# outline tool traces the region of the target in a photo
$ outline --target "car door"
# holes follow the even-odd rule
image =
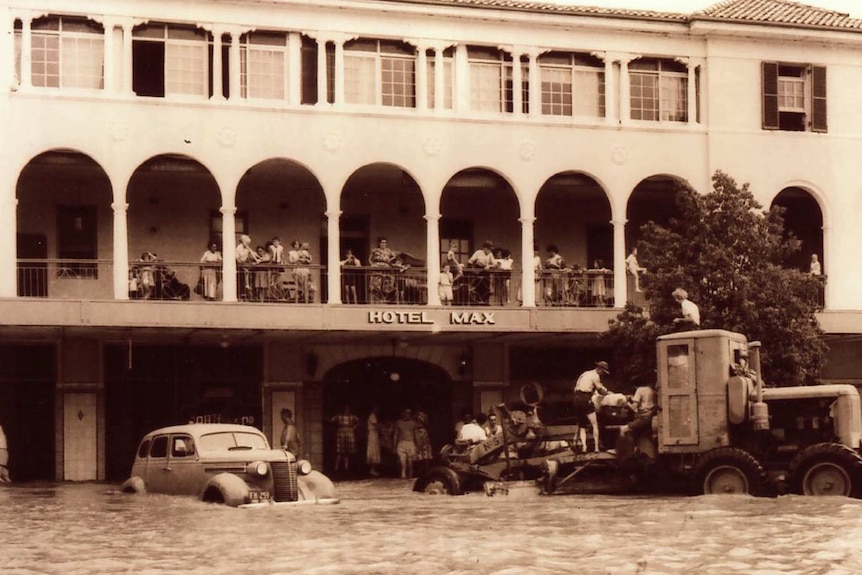
[[[191,435],[184,433],[172,434],[169,443],[168,466],[172,484],[171,488],[173,493],[185,495],[197,495],[202,491],[205,480],[204,474],[200,464],[194,440]]]
[[[171,471],[168,459],[168,447],[169,435],[163,434],[161,435],[156,435],[151,442],[145,480],[146,482],[148,491],[154,493],[172,493],[171,488]]]

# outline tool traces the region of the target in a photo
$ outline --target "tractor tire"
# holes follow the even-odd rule
[[[831,495],[853,497],[857,498],[862,497],[862,458],[852,449],[843,444],[833,443],[820,443],[808,447],[799,452],[789,466],[788,473],[791,492],[804,495],[821,496]]]
[[[767,476],[761,464],[751,455],[745,451],[737,448],[723,447],[706,452],[697,462],[692,475],[694,479],[692,489],[695,494],[716,494],[761,496],[765,494],[767,483]]]
[[[445,467],[434,467],[416,481],[413,488],[414,491],[435,495],[462,495],[464,492],[459,475],[454,471]]]

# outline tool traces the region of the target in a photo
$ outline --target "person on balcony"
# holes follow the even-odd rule
[[[344,303],[351,304],[349,303],[358,304],[357,283],[357,276],[361,273],[357,268],[361,267],[361,263],[359,259],[354,256],[352,249],[347,249],[345,255],[345,259],[340,262],[342,270],[342,283],[344,294]]]
[[[809,268],[809,274],[812,276],[822,276],[822,267],[817,254],[812,254],[811,256]]]
[[[451,271],[451,267],[448,263],[443,266],[439,276],[438,287],[438,293],[441,305],[452,305],[454,296],[453,289],[454,278]]]
[[[490,270],[496,268],[496,261],[493,254],[493,242],[489,241],[485,241],[480,249],[475,251],[468,261],[467,266],[474,269],[473,288],[477,303],[488,304],[491,292],[490,274]]]
[[[207,249],[202,256],[200,260],[201,265],[201,282],[202,286],[201,293],[205,300],[210,301],[217,300],[222,258],[221,253],[216,242],[211,242]]]
[[[591,277],[590,282],[590,287],[593,305],[599,307],[605,307],[607,304],[607,297],[606,276],[612,271],[605,267],[602,259],[595,259],[593,263],[593,267],[587,270]]]
[[[647,269],[640,266],[637,257],[637,248],[633,248],[625,261],[627,270],[634,278],[635,292],[639,293],[642,292],[639,282],[639,275],[647,271]]]
[[[139,272],[139,277],[140,299],[152,299],[155,285],[154,264],[157,258],[156,254],[148,252],[143,252],[139,260],[142,264],[138,266]]]
[[[260,267],[253,272],[253,283],[255,298],[259,301],[263,301],[266,299],[272,279],[271,274],[271,268],[272,258],[271,253],[268,249],[269,246],[257,246],[256,251],[258,259],[255,265]]]
[[[256,253],[251,247],[251,237],[243,233],[235,250],[235,256],[237,264],[238,293],[241,299],[249,299],[252,294],[252,284],[250,267],[257,263],[259,259]]]
[[[548,256],[544,263],[544,269],[549,270],[546,278],[544,293],[547,302],[551,304],[562,305],[566,303],[567,298],[566,289],[567,283],[564,274],[568,269],[565,260],[559,252],[559,248],[554,244],[549,244],[546,249]]]
[[[292,248],[288,255],[288,263],[294,266],[293,272],[296,288],[295,297],[294,299],[297,303],[301,301],[305,303],[309,303],[313,301],[313,297],[311,293],[313,285],[311,279],[311,271],[307,266],[311,264],[313,260],[309,247],[308,242],[303,242],[299,240],[294,240],[291,245]]]
[[[391,273],[382,273],[374,272],[369,279],[369,286],[372,301],[379,302],[394,302],[396,294],[395,276]],[[388,240],[385,236],[378,238],[378,246],[372,250],[369,260],[371,266],[377,268],[391,268],[396,254],[389,247]]]

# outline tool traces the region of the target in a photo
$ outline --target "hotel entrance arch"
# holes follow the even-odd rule
[[[454,428],[453,383],[446,371],[435,364],[416,359],[400,357],[368,357],[343,363],[330,370],[323,379],[323,422],[324,471],[330,472],[334,469],[336,425],[330,421],[332,417],[341,413],[345,405],[349,405],[352,413],[361,420],[356,430],[356,456],[351,462],[352,474],[362,476],[365,472],[365,451],[367,443],[367,418],[374,404],[378,407],[381,426],[382,470],[385,475],[394,475],[397,471],[397,458],[386,447],[391,444],[384,435],[405,408],[410,408],[415,413],[421,409],[429,416],[428,428],[435,457],[444,444],[451,442]]]

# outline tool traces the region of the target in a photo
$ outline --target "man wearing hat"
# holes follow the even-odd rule
[[[594,369],[583,372],[578,378],[574,387],[574,409],[577,420],[577,427],[574,438],[576,447],[580,444],[581,448],[586,450],[586,430],[584,422],[585,417],[592,428],[595,452],[600,452],[600,442],[598,421],[592,397],[595,392],[605,396],[610,391],[601,383],[601,374],[610,375],[608,363],[604,361],[597,361]]]

